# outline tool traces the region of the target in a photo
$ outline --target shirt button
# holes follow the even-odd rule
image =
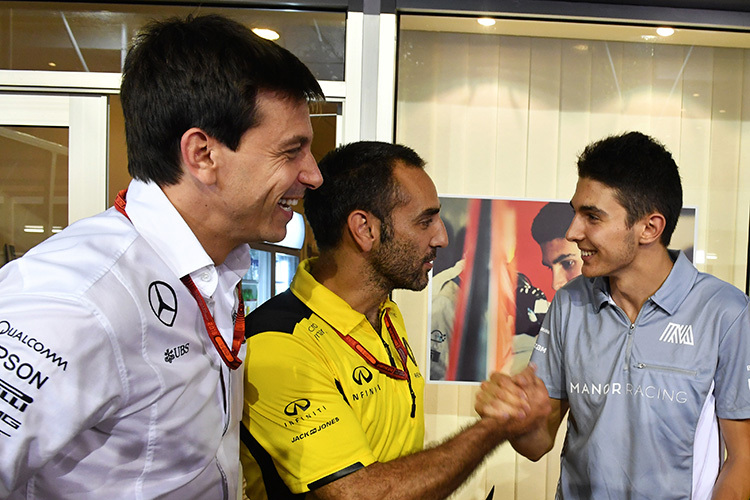
[[[202,281],[207,282],[211,280],[211,278],[210,273],[206,272],[202,272],[204,273],[201,273],[200,277]]]

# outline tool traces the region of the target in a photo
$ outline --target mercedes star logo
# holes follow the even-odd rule
[[[159,320],[168,327],[172,327],[176,318],[177,308],[177,300],[175,291],[170,285],[162,281],[153,281],[149,287],[149,302],[152,310]]]

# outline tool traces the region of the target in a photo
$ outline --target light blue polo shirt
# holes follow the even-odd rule
[[[722,459],[717,419],[750,419],[750,319],[747,296],[734,287],[710,275],[698,272],[682,253],[669,252],[675,263],[665,283],[643,306],[633,324],[611,298],[607,279],[578,277],[556,293],[531,357],[552,398],[567,399],[570,405],[567,433],[561,459],[561,471],[557,499],[709,499]]]

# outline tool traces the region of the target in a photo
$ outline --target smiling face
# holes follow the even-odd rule
[[[310,149],[313,133],[309,115],[308,105],[305,101],[283,98],[270,92],[261,92],[257,99],[259,123],[245,132],[236,151],[220,146],[216,150],[225,168],[218,187],[222,190],[221,199],[228,217],[234,221],[232,236],[240,243],[267,241],[275,242],[283,239],[286,234],[286,226],[292,217],[292,208],[303,196],[306,189],[313,189],[321,185],[322,177]]]
[[[568,241],[564,238],[556,238],[540,245],[542,253],[542,263],[545,267],[549,268],[552,274],[552,288],[556,291],[563,287],[570,280],[581,274],[582,261],[580,256],[580,252],[575,243]]]
[[[585,277],[610,276],[621,276],[629,270],[635,258],[638,247],[636,232],[640,223],[637,222],[629,229],[626,222],[627,214],[625,209],[617,200],[615,190],[597,181],[586,178],[579,178],[575,193],[571,201],[575,215],[566,235],[566,239],[577,244],[580,250],[583,263],[581,270]]]
[[[435,187],[428,175],[422,168],[399,165],[394,170],[394,175],[403,200],[407,203],[399,204],[392,210],[389,220],[381,223],[381,231],[386,233],[379,245],[373,249],[371,263],[377,279],[389,290],[400,288],[412,290],[423,290],[427,284],[429,273],[438,248],[448,245],[448,239],[444,224],[439,215],[440,204]]]

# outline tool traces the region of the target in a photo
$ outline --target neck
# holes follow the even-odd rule
[[[611,294],[614,301],[627,315],[631,322],[635,322],[638,314],[645,303],[662,285],[671,271],[673,263],[665,247],[658,245],[651,248],[641,248],[637,257],[624,273],[609,276],[609,282]]]
[[[356,255],[345,255],[346,252],[333,250],[321,253],[320,257],[315,261],[311,269],[312,276],[320,283],[348,303],[354,310],[363,314],[378,332],[380,328],[380,321],[379,314],[381,305],[386,299],[390,291],[381,288],[375,285],[368,278],[366,263],[362,258]]]
[[[162,188],[164,193],[186,223],[205,251],[216,265],[222,264],[230,252],[239,245],[232,242],[227,238],[228,232],[217,218],[214,211],[208,210],[209,203],[203,203],[201,199],[191,195],[181,183]]]

